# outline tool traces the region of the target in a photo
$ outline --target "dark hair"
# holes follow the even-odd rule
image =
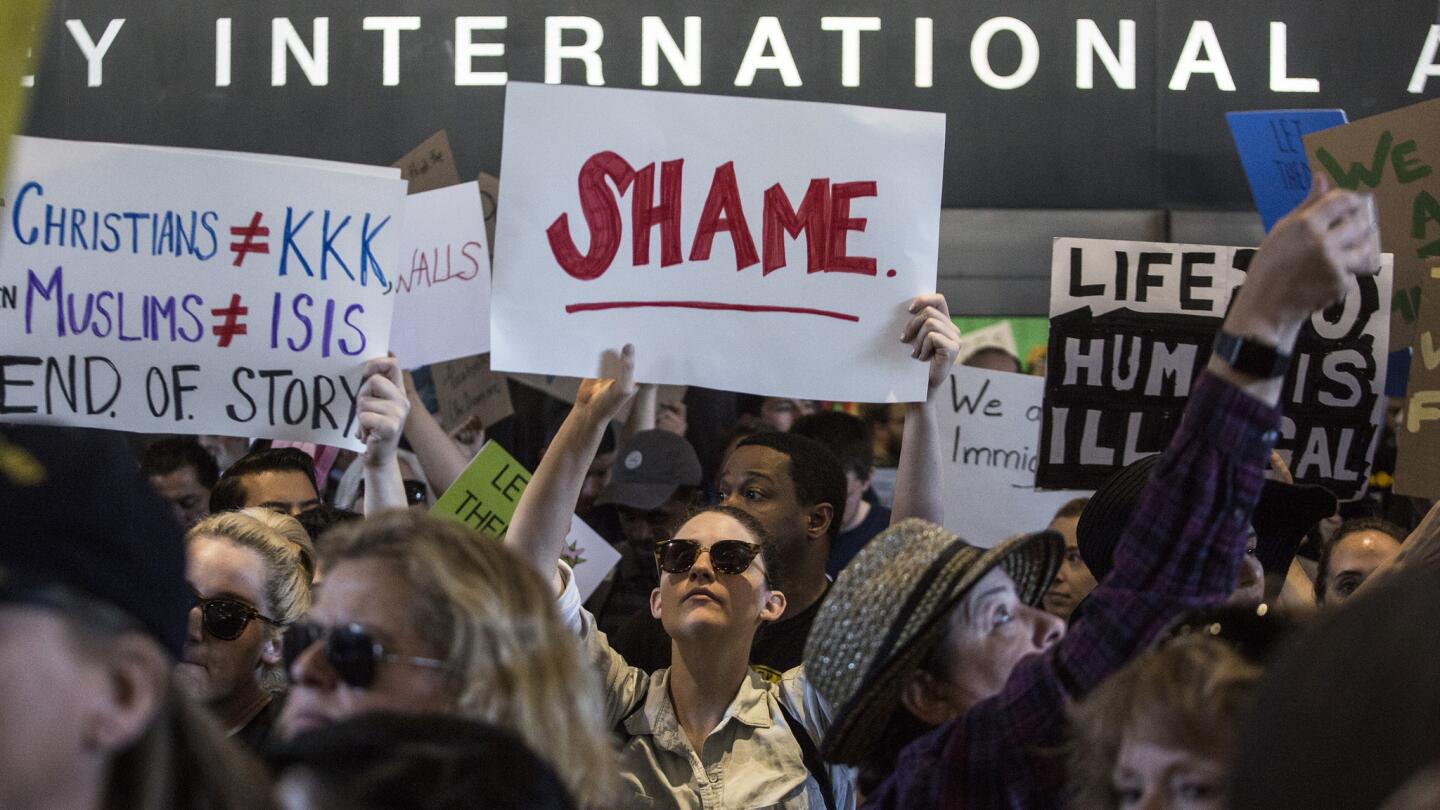
[[[1078,518],[1081,514],[1089,501],[1089,497],[1082,497],[1073,499],[1063,504],[1053,517],[1051,522],[1064,518]]]
[[[171,437],[156,441],[145,450],[141,458],[141,471],[146,478],[167,475],[188,466],[194,467],[197,482],[208,490],[215,486],[220,474],[215,458],[192,437]]]
[[[965,359],[962,364],[968,366],[977,366],[979,358],[990,356],[1000,356],[1013,363],[1017,372],[1023,370],[1023,364],[1020,359],[1002,347],[996,346],[987,346],[976,350]]]
[[[782,590],[785,579],[785,571],[777,545],[773,536],[756,517],[736,507],[723,504],[706,505],[702,504],[689,509],[667,529],[664,536],[673,539],[681,527],[694,518],[706,513],[720,513],[735,519],[754,539],[761,548],[761,557],[765,565],[765,579],[768,587],[772,590]]]
[[[327,808],[382,808],[407,807],[441,810],[452,808],[544,808],[564,810],[576,807],[553,769],[513,734],[488,723],[449,716],[370,713],[304,732],[275,750],[270,758],[278,771],[298,769],[314,778],[321,792],[317,806]]]
[[[364,515],[348,510],[340,509],[324,503],[301,512],[296,517],[311,539],[318,547],[322,535],[332,527],[353,521],[362,519]]]
[[[840,462],[843,470],[853,473],[861,481],[868,481],[871,476],[874,460],[873,433],[868,423],[858,417],[838,411],[824,411],[799,418],[792,425],[790,433],[814,439],[831,450]]]
[[[297,448],[287,447],[253,451],[240,459],[228,469],[212,489],[209,506],[211,514],[245,507],[247,497],[243,483],[244,476],[276,471],[291,471],[303,473],[315,487],[318,495],[319,489],[315,482],[315,471],[313,459],[307,454]]]
[[[736,447],[756,446],[771,449],[788,457],[790,461],[790,474],[798,500],[803,506],[810,507],[824,503],[832,506],[834,513],[829,528],[829,539],[833,542],[837,539],[845,510],[847,485],[842,468],[834,453],[813,439],[791,433],[757,433],[741,440]]]
[[[1345,521],[1338,528],[1330,540],[1322,545],[1319,556],[1315,581],[1316,602],[1324,602],[1328,585],[1327,581],[1333,553],[1341,541],[1349,535],[1367,531],[1373,531],[1388,535],[1400,543],[1404,542],[1406,534],[1401,527],[1387,520],[1377,517],[1363,517]]]

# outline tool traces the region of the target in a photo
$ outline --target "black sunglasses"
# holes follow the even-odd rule
[[[340,680],[353,687],[368,688],[375,680],[378,664],[383,661],[439,669],[444,667],[444,662],[438,659],[401,655],[388,652],[359,624],[350,624],[328,628],[312,623],[299,623],[288,629],[284,638],[283,655],[287,672],[292,672],[295,661],[314,644],[323,640],[325,658]]]
[[[240,637],[252,619],[257,619],[278,628],[282,623],[265,616],[248,604],[231,598],[203,598],[197,593],[192,592],[193,598],[192,607],[198,607],[201,612],[203,629],[209,635],[220,640],[231,641]]]
[[[719,540],[706,549],[699,541],[687,539],[673,539],[656,544],[655,553],[658,566],[664,572],[676,574],[686,573],[693,567],[701,552],[708,552],[712,566],[720,573],[733,575],[742,573],[747,570],[762,548],[757,544],[736,540]]]

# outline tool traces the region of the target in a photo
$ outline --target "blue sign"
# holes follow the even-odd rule
[[[1347,120],[1343,109],[1279,110],[1244,112],[1228,112],[1226,116],[1258,210],[1267,233],[1280,218],[1295,208],[1310,190],[1311,176],[1303,141],[1303,135],[1345,124]]]

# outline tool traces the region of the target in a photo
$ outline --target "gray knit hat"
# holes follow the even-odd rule
[[[817,614],[805,649],[804,665],[809,682],[832,707],[832,723],[820,747],[826,761],[857,764],[886,726],[897,705],[905,677],[918,666],[942,636],[951,610],[978,580],[998,564],[1013,578],[1021,601],[1037,606],[1063,561],[1064,540],[1052,530],[1012,536],[989,549],[974,546],[939,526],[915,518],[896,524],[870,542],[839,575]]]

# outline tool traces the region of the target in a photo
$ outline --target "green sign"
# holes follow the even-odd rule
[[[531,477],[530,473],[504,449],[493,441],[488,441],[456,481],[440,498],[432,508],[431,514],[463,523],[483,535],[496,540],[504,535],[515,512],[519,499]]]

